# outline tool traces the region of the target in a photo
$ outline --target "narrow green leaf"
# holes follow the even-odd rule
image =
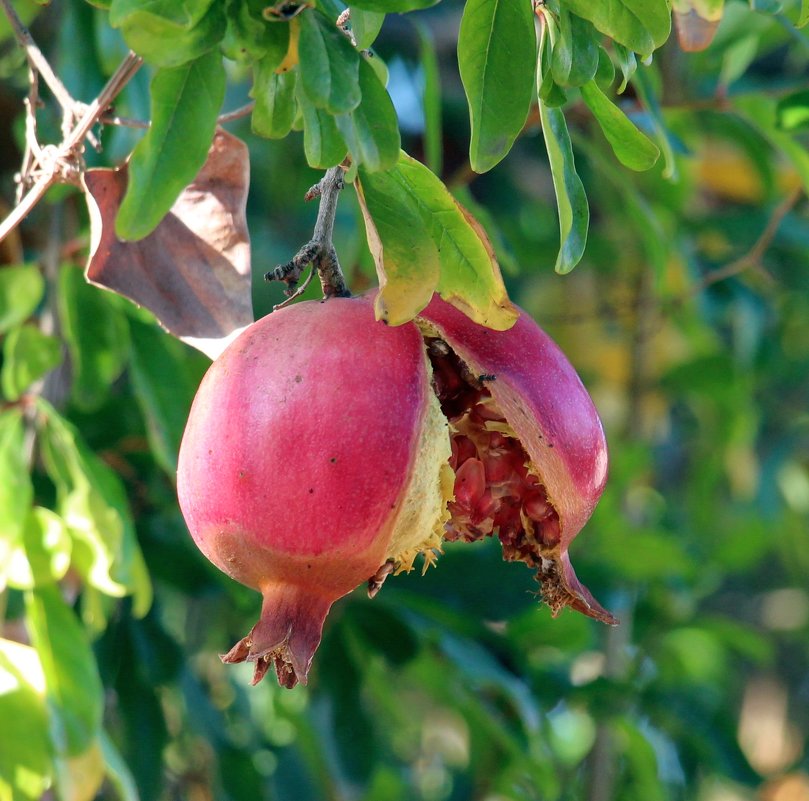
[[[533,95],[537,45],[531,3],[511,0],[468,0],[464,8],[458,40],[458,60],[460,73],[469,105],[471,127],[470,162],[475,172],[484,172],[492,168],[507,154],[526,121]]]
[[[26,620],[33,642],[41,661],[51,718],[51,734],[57,753],[66,756],[74,756],[86,751],[93,745],[100,731],[103,707],[103,691],[96,664],[85,633],[72,609],[65,604],[56,584],[26,593]]]
[[[35,382],[56,367],[62,361],[62,346],[58,339],[42,332],[35,325],[23,325],[9,331],[3,343],[3,362],[0,371],[0,384],[5,398],[12,401],[16,400]]]
[[[801,0],[799,16],[795,24],[797,28],[805,27],[809,22],[809,0]]]
[[[354,162],[370,171],[387,170],[396,163],[401,143],[397,115],[390,97],[373,69],[366,59],[362,57],[359,69],[359,83],[362,93],[362,102],[352,113],[336,117],[336,124],[350,151]]]
[[[0,798],[15,801],[39,801],[52,782],[53,758],[48,726],[48,711],[45,699],[45,682],[40,661],[35,649],[7,639],[0,639],[0,687],[4,688],[0,696],[0,720],[4,721],[0,729]]]
[[[377,309],[378,316],[394,324],[405,322],[428,303],[434,289],[476,321],[489,327],[504,330],[514,323],[516,315],[509,301],[492,248],[482,229],[453,197],[441,181],[422,164],[402,152],[395,168],[383,173],[361,172],[360,198],[364,201],[369,244],[379,272],[381,288]],[[436,282],[436,257],[440,270]]]
[[[677,180],[678,172],[670,133],[664,119],[662,110],[658,101],[649,73],[650,67],[645,67],[634,74],[633,84],[641,101],[648,112],[659,146],[664,158],[665,166],[662,173],[663,177],[672,180]]]
[[[251,119],[251,126],[253,133],[268,138],[276,139],[286,137],[291,130],[297,111],[297,105],[295,89],[298,75],[297,71],[277,73],[274,67],[263,67],[263,62],[257,62],[253,86],[249,94],[256,100]]]
[[[21,410],[13,408],[0,412],[0,590],[5,586],[5,578],[14,550],[22,547],[23,532],[33,499],[33,489],[30,477],[26,446],[25,429]]]
[[[601,0],[597,3],[590,0],[565,0],[565,4],[571,12],[589,21],[601,32],[633,51],[648,56],[668,39],[671,29],[671,10],[667,0]]]
[[[140,801],[138,789],[131,771],[125,760],[106,731],[101,730],[99,742],[105,765],[107,777],[110,783],[115,790],[119,801]]]
[[[440,175],[443,168],[443,136],[440,76],[435,44],[428,28],[423,25],[417,25],[420,44],[420,62],[424,79],[422,103],[425,123],[424,138],[425,159],[428,167],[434,174]]]
[[[543,133],[547,150],[557,202],[560,230],[560,247],[555,266],[556,273],[565,274],[570,272],[580,260],[583,254],[586,242],[589,223],[589,208],[582,183],[576,171],[570,138],[563,112],[556,108],[549,108],[541,101],[539,105]]]
[[[36,265],[14,265],[0,268],[0,333],[4,333],[13,327],[25,322],[35,311],[44,294],[45,284],[39,269]]]
[[[315,9],[308,9],[299,15],[300,23],[299,53],[301,78],[304,91],[313,104],[334,114],[348,113],[357,107],[361,99],[359,80],[360,57],[347,38],[326,16]]]
[[[184,187],[192,181],[204,163],[212,140],[225,89],[225,74],[221,56],[214,52],[180,67],[157,71],[151,83],[151,128],[135,148],[129,163],[129,184],[116,219],[116,234],[123,240],[136,240],[145,237],[154,229],[169,210]]]
[[[342,162],[347,154],[348,148],[338,128],[334,116],[325,111],[314,106],[302,92],[300,82],[298,82],[297,89],[299,107],[302,113],[304,129],[304,150],[309,166],[318,169],[327,169]]]
[[[201,377],[194,368],[195,362],[189,359],[187,348],[177,340],[166,336],[157,326],[132,319],[130,323],[132,351],[131,373],[136,399],[142,411],[152,453],[169,476],[176,475],[178,453],[182,434],[195,391]]]
[[[356,47],[361,50],[367,50],[377,38],[385,19],[385,13],[361,9],[352,3],[350,7],[350,19],[351,29],[356,43]]]
[[[350,6],[380,13],[402,13],[425,8],[435,5],[440,0],[352,0]]]
[[[588,82],[595,75],[598,65],[598,35],[591,23],[574,14],[569,13],[565,5],[561,5],[559,16],[559,32],[552,49],[552,71],[554,82],[563,87],[578,87]]]
[[[540,35],[537,74],[537,97],[549,107],[561,107],[568,101],[565,91],[555,81],[553,75],[553,52],[560,35],[557,16],[544,9],[539,15],[540,27]]]
[[[111,385],[121,374],[129,359],[129,331],[127,322],[113,295],[87,283],[81,270],[69,264],[60,270],[58,284],[58,299],[62,332],[70,353],[72,376],[71,398],[78,408],[88,411],[96,410],[106,399]]]
[[[595,81],[591,81],[581,87],[581,96],[593,113],[616,156],[622,164],[632,170],[643,171],[650,169],[658,160],[660,153],[659,149],[646,135],[639,131],[621,110],[607,98]]]
[[[151,587],[137,540],[124,488],[116,474],[89,449],[72,426],[41,398],[37,400],[45,423],[39,438],[45,468],[57,490],[57,511],[66,523],[73,542],[73,566],[90,585],[111,596],[134,595],[134,610],[137,615],[145,614],[151,603]]]
[[[227,25],[224,10],[224,4],[218,0],[189,0],[179,3],[174,0],[111,0],[109,21],[112,26],[120,29],[124,39],[129,47],[154,66],[162,68],[176,67],[198,58],[214,48],[224,37]]]

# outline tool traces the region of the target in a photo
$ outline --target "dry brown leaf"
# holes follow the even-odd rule
[[[91,224],[91,251],[85,273],[88,281],[122,295],[151,311],[167,331],[213,358],[246,326],[253,322],[251,291],[250,246],[245,213],[249,179],[249,164],[247,146],[236,137],[219,128],[216,133],[206,163],[196,178],[181,194],[166,217],[150,235],[138,242],[122,242],[115,236],[114,221],[127,185],[127,168],[88,170],[83,177]]]

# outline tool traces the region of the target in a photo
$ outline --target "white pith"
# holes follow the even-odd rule
[[[394,561],[396,573],[411,570],[417,556],[422,552],[425,557],[425,569],[432,563],[444,537],[444,525],[449,519],[448,502],[453,500],[454,474],[449,464],[451,448],[448,422],[432,389],[428,387],[426,395],[427,406],[409,482],[398,510],[386,558]],[[433,373],[425,351],[424,357],[428,380]]]

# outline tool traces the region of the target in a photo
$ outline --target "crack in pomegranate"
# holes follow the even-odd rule
[[[429,339],[427,348],[433,369],[433,387],[449,422],[452,452],[450,465],[455,473],[454,500],[447,505],[452,516],[446,526],[446,539],[470,542],[496,535],[500,540],[505,560],[522,562],[537,570],[537,580],[550,578],[544,565],[550,557],[558,557],[561,534],[559,518],[538,476],[533,473],[530,458],[496,404],[484,382],[497,381],[494,375],[475,377],[442,339]],[[545,597],[544,591],[543,596],[555,611],[560,605],[558,600]]]

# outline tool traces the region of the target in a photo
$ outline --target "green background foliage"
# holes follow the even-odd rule
[[[309,240],[315,211],[301,202],[306,189],[350,150],[370,207],[398,194],[417,222],[419,190],[451,202],[427,175],[403,187],[399,147],[432,169],[489,232],[512,299],[530,311],[564,348],[599,405],[611,449],[610,480],[603,499],[571,550],[578,575],[623,622],[613,630],[567,611],[553,620],[523,565],[502,563],[496,542],[448,545],[435,570],[390,578],[373,602],[360,590],[334,605],[307,687],[249,686],[249,666],[224,666],[217,657],[247,632],[259,613],[260,596],[223,576],[195,550],[177,506],[173,476],[184,420],[208,359],[161,331],[148,312],[82,281],[90,228],[80,193],[59,187],[0,248],[0,799],[185,799],[313,801],[656,801],[805,801],[809,796],[809,237],[807,130],[809,57],[806,2],[727,2],[712,46],[687,55],[671,37],[665,1],[551,2],[539,30],[538,106],[523,75],[509,75],[499,27],[490,63],[493,83],[468,76],[483,23],[508,3],[469,1],[489,15],[472,21],[459,0],[362,0],[353,11],[355,37],[375,54],[361,55],[331,25],[340,8],[331,1],[266,25],[261,1],[164,2],[63,0],[43,9],[17,4],[72,96],[89,102],[131,45],[148,61],[115,104],[117,115],[156,121],[151,133],[106,125],[93,165],[116,165],[135,148],[133,188],[118,222],[121,235],[135,238],[154,225],[198,166],[217,113],[256,99],[254,117],[227,123],[251,147],[250,221],[256,314],[266,314],[283,296],[259,277]],[[5,30],[0,55],[0,177],[4,205],[11,205],[23,138],[24,58]],[[353,191],[342,192],[334,239],[353,291],[377,283],[362,213]],[[434,231],[424,224],[424,265],[400,265],[404,282],[439,281]],[[295,37],[308,44],[291,72],[276,73]],[[59,118],[47,107],[39,117],[41,137],[57,142]],[[376,221],[402,253],[394,216]],[[439,287],[464,282],[443,259]],[[228,54],[223,82],[216,47]],[[520,65],[530,42],[514,42]]]

